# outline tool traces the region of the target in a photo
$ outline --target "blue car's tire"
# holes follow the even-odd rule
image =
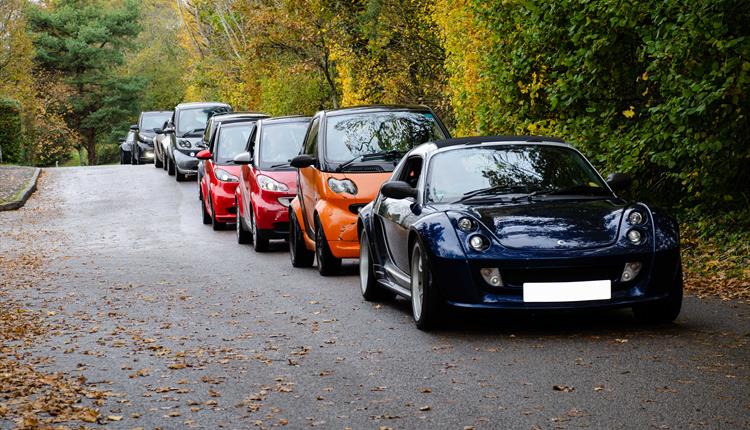
[[[632,310],[637,321],[650,324],[669,323],[673,321],[679,316],[681,309],[683,297],[683,286],[682,273],[680,270],[677,277],[674,282],[668,298],[658,302],[633,306]]]
[[[394,294],[386,289],[378,283],[374,273],[374,263],[372,259],[372,255],[366,231],[363,229],[360,235],[360,258],[359,263],[360,285],[363,298],[367,301],[381,301],[393,298]]]
[[[438,293],[432,281],[433,280],[430,265],[429,256],[421,243],[418,239],[412,246],[410,263],[411,273],[411,300],[413,319],[418,329],[423,330],[429,330],[438,326],[441,321],[441,317],[440,313],[442,308]]]

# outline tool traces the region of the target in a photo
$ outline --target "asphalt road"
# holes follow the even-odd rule
[[[512,315],[489,313],[456,315],[447,328],[428,334],[414,328],[406,300],[377,304],[365,303],[359,292],[355,260],[345,266],[346,275],[324,279],[313,269],[292,269],[283,241],[274,252],[260,254],[236,243],[233,229],[216,233],[202,223],[195,182],[178,183],[161,170],[148,165],[47,169],[25,209],[0,214],[0,253],[8,261],[25,261],[28,268],[15,276],[10,297],[47,316],[59,328],[17,351],[33,358],[39,370],[85,376],[89,384],[110,394],[99,407],[101,416],[123,416],[120,421],[101,420],[105,428],[307,428],[487,429],[492,428],[750,428],[750,305],[688,297],[677,323],[664,326],[636,325],[629,311],[577,314]],[[13,428],[13,421],[0,418],[0,428]]]

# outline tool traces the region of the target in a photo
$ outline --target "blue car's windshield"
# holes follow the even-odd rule
[[[528,145],[520,144],[456,149],[437,154],[431,159],[427,181],[427,201],[436,203],[457,201],[475,197],[491,195],[561,194],[609,195],[611,194],[597,173],[579,153],[569,148],[547,145]]]

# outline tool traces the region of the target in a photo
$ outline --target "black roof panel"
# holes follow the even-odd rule
[[[515,142],[519,141],[526,142],[546,142],[567,143],[561,139],[552,137],[525,135],[520,135],[516,136],[510,135],[499,135],[495,136],[477,136],[456,138],[441,140],[433,142],[438,148],[442,148],[447,147],[461,145],[477,144],[495,142]]]

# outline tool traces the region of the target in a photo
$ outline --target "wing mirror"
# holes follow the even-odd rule
[[[164,127],[161,131],[165,134],[170,134],[175,132],[174,127],[167,125],[169,126]]]
[[[163,129],[159,127],[155,128],[154,127],[154,132],[157,134],[161,134],[163,133]]]
[[[616,193],[621,192],[627,189],[632,183],[632,178],[628,175],[621,173],[611,173],[607,178],[606,182],[612,190]]]
[[[315,164],[317,160],[314,156],[303,154],[304,155],[299,155],[293,158],[290,163],[291,166],[297,168],[304,168],[309,167]]]
[[[212,154],[209,150],[205,149],[207,150],[202,150],[200,151],[196,154],[196,158],[200,160],[207,160],[212,158]]]
[[[132,125],[128,128],[133,131],[138,131],[139,129],[138,125]]]
[[[235,164],[242,165],[247,165],[251,164],[253,160],[251,154],[248,152],[243,152],[235,156],[233,160]]]
[[[126,141],[126,139],[124,138],[120,138],[117,140],[121,143],[127,142]]]
[[[383,184],[380,191],[383,196],[388,198],[399,199],[412,198],[417,199],[417,189],[412,187],[408,183],[401,181],[390,181]]]

